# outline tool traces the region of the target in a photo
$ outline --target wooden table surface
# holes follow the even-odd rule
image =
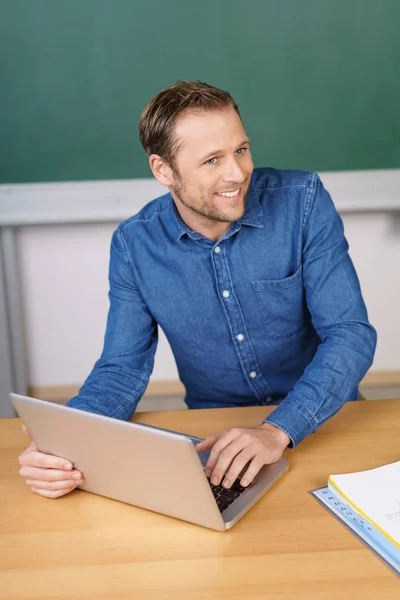
[[[78,490],[65,497],[55,500],[44,499],[33,494],[19,475],[17,457],[27,444],[18,419],[0,419],[0,599],[81,600],[123,599],[146,600],[182,599],[189,600],[217,599],[331,600],[362,599],[379,600],[400,598],[400,582],[398,577],[308,494],[308,490],[325,485],[329,474],[373,468],[400,459],[400,400],[349,403],[316,433],[310,436],[296,448],[285,452],[291,463],[289,472],[229,531],[220,533]],[[266,416],[266,407],[142,413],[135,415],[134,420],[177,430],[202,437],[235,426],[255,426]]]

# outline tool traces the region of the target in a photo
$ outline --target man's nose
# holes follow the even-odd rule
[[[236,160],[234,158],[228,161],[224,170],[223,179],[228,182],[234,182],[240,184],[244,182],[246,178],[245,174]]]

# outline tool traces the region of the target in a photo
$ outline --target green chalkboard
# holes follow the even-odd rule
[[[149,177],[150,173],[146,157],[138,141],[137,124],[142,108],[153,95],[177,79],[198,79],[229,90],[240,105],[247,133],[252,140],[255,164],[287,168],[331,170],[390,168],[400,167],[400,0],[140,0],[0,0],[0,183]]]

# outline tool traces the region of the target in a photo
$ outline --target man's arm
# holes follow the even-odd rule
[[[236,428],[208,439],[197,446],[198,451],[212,450],[205,470],[217,484],[223,480],[223,486],[229,487],[250,460],[250,464],[241,481],[242,485],[250,483],[262,466],[278,460],[287,446],[295,446],[341,408],[362,379],[372,362],[376,345],[376,332],[369,323],[357,276],[348,253],[348,245],[344,236],[343,225],[330,197],[316,174],[307,195],[303,227],[303,284],[313,325],[320,338],[321,342],[314,357],[293,389],[275,410],[268,416],[260,427],[253,429]]]
[[[118,229],[114,234],[111,246],[109,277],[110,283],[110,306],[103,352],[85,383],[76,397],[69,401],[68,405],[79,409],[128,420],[133,412],[145,389],[153,367],[153,361],[157,343],[157,326],[142,299],[134,283],[134,275],[128,259],[121,231]],[[46,498],[57,498],[68,493],[83,482],[84,476],[67,460],[38,451],[35,445],[32,441],[30,445],[19,457],[20,473],[32,491]],[[23,427],[25,433],[29,437],[29,432]]]
[[[372,363],[376,345],[376,331],[369,323],[366,308],[363,300],[357,275],[349,255],[342,222],[336,211],[330,196],[321,183],[319,177],[315,175],[306,203],[303,231],[303,284],[305,288],[306,298],[313,325],[320,338],[321,342],[314,357],[291,392],[265,421],[274,425],[286,432],[294,446],[311,433],[315,431],[341,408],[363,377]]]
[[[94,366],[92,371],[77,395],[68,402],[68,406],[121,419],[129,420],[145,390],[154,365],[154,357],[158,340],[157,325],[142,298],[135,284],[135,274],[129,261],[122,232],[120,226],[113,235],[110,254],[109,283],[110,287],[109,294],[110,304],[103,350],[101,356]]]

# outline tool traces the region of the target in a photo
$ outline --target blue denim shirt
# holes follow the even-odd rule
[[[112,237],[109,273],[110,305],[103,352],[77,396],[69,402],[68,406],[129,420],[146,388],[153,367],[157,341],[157,324],[161,326],[171,346],[186,393],[185,400],[190,409],[263,405],[278,405],[266,421],[274,424],[289,435],[293,447],[338,411],[347,400],[356,399],[358,384],[372,363],[376,342],[376,332],[369,323],[357,276],[349,256],[341,219],[317,174],[264,168],[254,170],[243,216],[216,242],[190,230],[180,217],[169,193],[149,203],[136,215],[120,224]]]

